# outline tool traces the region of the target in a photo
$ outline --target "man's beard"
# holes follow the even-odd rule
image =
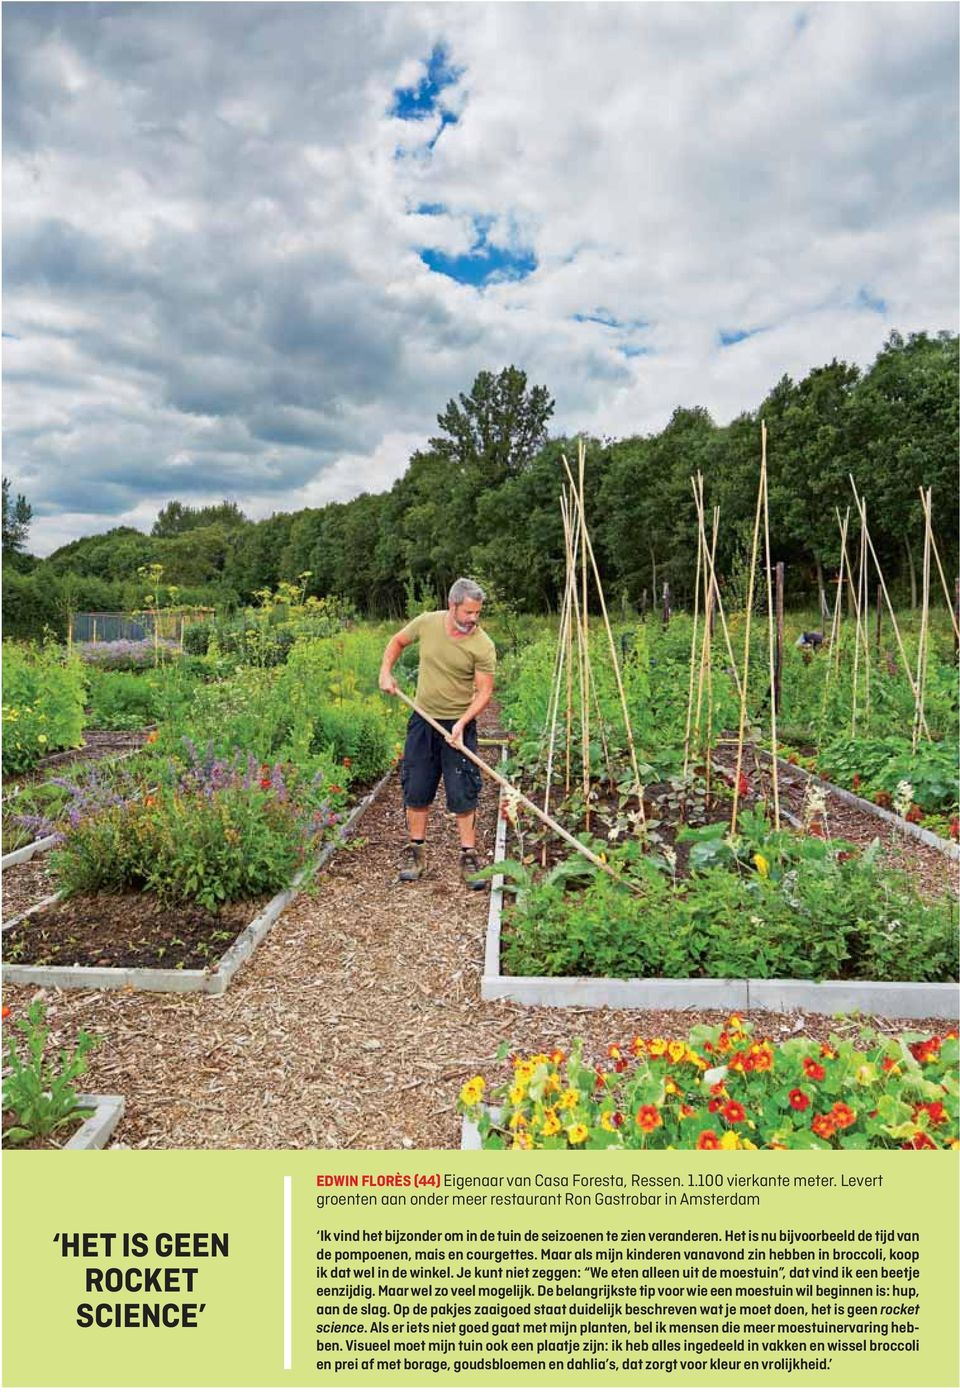
[[[468,634],[472,632],[476,626],[475,622],[462,623],[454,618],[454,626],[461,634]]]

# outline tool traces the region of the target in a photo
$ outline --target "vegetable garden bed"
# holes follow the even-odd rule
[[[250,957],[277,919],[311,877],[320,870],[355,827],[390,775],[386,774],[358,804],[312,864],[299,872],[290,886],[253,909],[250,903],[228,904],[218,915],[194,905],[165,910],[147,895],[87,896],[75,902],[53,895],[3,925],[4,947],[3,982],[77,988],[133,989],[155,991],[223,993],[240,966]],[[10,960],[36,946],[49,957],[73,957],[71,962]],[[210,965],[170,966],[165,964],[177,953],[185,963],[192,951],[192,959],[209,957]],[[224,952],[217,951],[225,939],[233,939]]]
[[[806,1010],[826,1014],[851,1011],[909,1019],[956,1018],[960,1001],[957,983],[853,980],[823,980],[744,977],[735,978],[675,977],[626,978],[582,976],[508,975],[501,966],[504,890],[504,876],[494,876],[490,903],[481,994],[483,1000],[506,999],[533,1006],[657,1009],[720,1009],[740,1012]],[[502,807],[497,827],[496,860],[502,862],[507,844],[508,824]]]

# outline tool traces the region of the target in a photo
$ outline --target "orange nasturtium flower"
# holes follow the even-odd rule
[[[741,1103],[731,1098],[722,1109],[722,1115],[728,1123],[735,1124],[746,1120],[746,1112]]]
[[[637,1124],[641,1130],[648,1134],[663,1125],[663,1120],[658,1108],[654,1105],[641,1105],[636,1116]]]
[[[2,1019],[7,1019],[11,1014],[11,1007],[4,1005],[2,1008]]]
[[[700,1133],[695,1147],[699,1150],[715,1150],[720,1148],[720,1142],[715,1131],[711,1130],[705,1130]]]
[[[819,1138],[828,1140],[833,1136],[836,1128],[836,1123],[831,1115],[824,1115],[815,1115],[811,1123],[811,1129]]]
[[[830,1115],[836,1126],[840,1129],[845,1129],[852,1125],[856,1119],[856,1112],[847,1104],[841,1101],[836,1101],[833,1106]]]

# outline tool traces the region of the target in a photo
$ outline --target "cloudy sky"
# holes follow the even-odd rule
[[[555,430],[620,436],[661,429],[677,405],[705,405],[720,423],[755,405],[785,371],[795,377],[836,356],[868,366],[890,331],[957,329],[957,8],[953,3],[229,4],[4,4],[4,471],[35,508],[30,548],[42,555],[71,538],[126,523],[146,528],[170,497],[196,504],[232,497],[254,518],[388,487],[435,428],[436,413],[480,371],[515,363],[556,397]]]

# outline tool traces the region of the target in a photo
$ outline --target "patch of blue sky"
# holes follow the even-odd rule
[[[448,126],[457,124],[457,117],[449,112],[442,112],[439,126],[436,132],[427,144],[427,149],[432,152],[443,132]]]
[[[792,24],[795,33],[801,33],[806,29],[810,21],[810,15],[806,10],[800,9],[793,15]]]
[[[413,210],[416,215],[427,216],[440,216],[446,214],[448,210],[447,206],[441,203],[421,203]]]
[[[762,328],[754,329],[740,329],[720,330],[718,333],[718,339],[720,346],[725,347],[730,346],[747,339],[759,333],[764,332]]]
[[[484,244],[475,247],[466,253],[454,255],[435,249],[425,248],[420,251],[420,258],[430,270],[448,277],[460,283],[477,287],[485,285],[493,281],[523,280],[535,270],[538,264],[535,254],[529,249],[512,250]]]
[[[886,301],[880,296],[872,292],[866,287],[861,286],[858,292],[855,302],[856,308],[867,309],[881,315],[886,313],[888,306]]]
[[[404,120],[421,120],[437,111],[440,96],[444,89],[455,84],[464,70],[452,65],[445,43],[438,42],[433,49],[427,63],[427,71],[415,87],[395,89],[390,114]]]
[[[625,344],[619,347],[619,352],[626,358],[634,358],[655,355],[655,351],[652,347],[646,346]]]
[[[632,320],[622,320],[618,318],[609,310],[603,307],[597,307],[590,313],[574,313],[571,317],[576,322],[596,323],[604,327],[620,330],[629,331],[640,330],[649,327],[648,322],[640,319]]]

